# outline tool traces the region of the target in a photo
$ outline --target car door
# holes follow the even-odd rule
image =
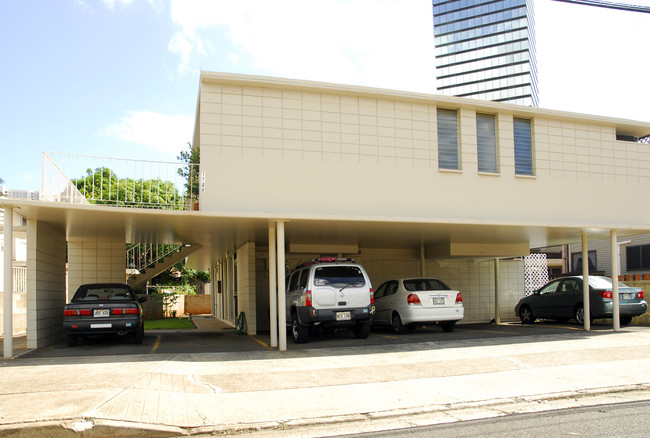
[[[561,280],[554,280],[536,291],[529,299],[528,303],[531,307],[533,314],[538,318],[549,318],[553,317],[555,296]]]
[[[575,278],[568,278],[563,280],[562,280],[560,285],[554,296],[552,315],[556,318],[573,318],[573,311],[577,303],[582,301],[582,281]]]
[[[378,323],[385,324],[390,324],[392,309],[394,309],[395,292],[397,291],[398,281],[392,280],[384,283],[379,287],[375,296],[375,318]]]

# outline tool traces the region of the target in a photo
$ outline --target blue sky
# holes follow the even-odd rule
[[[0,7],[0,142],[3,152],[0,174],[6,188],[39,190],[43,151],[153,160],[173,161],[191,140],[200,70],[265,75],[431,93],[435,92],[431,3],[427,0],[1,0]],[[540,99],[540,107],[631,119],[650,122],[650,57],[646,54],[650,38],[650,15],[559,3],[549,0],[535,0]],[[650,5],[650,0],[633,0],[629,3]]]

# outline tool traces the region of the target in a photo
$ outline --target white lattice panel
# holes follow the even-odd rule
[[[546,254],[540,253],[542,254],[531,254],[524,258],[525,284],[525,294],[529,295],[534,291],[547,283],[549,279],[548,274],[547,258]]]

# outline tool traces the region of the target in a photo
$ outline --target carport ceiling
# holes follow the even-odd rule
[[[217,212],[183,211],[120,208],[92,205],[74,205],[22,200],[2,200],[7,207],[14,207],[18,213],[28,219],[46,223],[64,232],[68,240],[103,237],[124,238],[126,242],[151,243],[169,243],[201,245],[201,249],[192,256],[198,266],[205,268],[213,262],[212,258],[234,250],[247,241],[255,241],[260,247],[268,244],[268,223],[280,219],[285,220],[285,231],[287,243],[334,244],[356,244],[361,248],[419,248],[422,244],[426,246],[448,243],[466,243],[493,244],[528,243],[531,248],[579,242],[582,229],[587,232],[590,240],[599,240],[609,237],[609,229],[605,226],[599,228],[542,224],[446,223],[432,221],[412,220],[389,221],[382,218],[348,218],[282,217],[271,215],[247,215],[221,214]],[[617,229],[620,236],[648,233],[648,230]]]

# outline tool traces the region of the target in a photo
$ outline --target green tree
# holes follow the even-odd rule
[[[178,160],[186,163],[186,165],[178,169],[178,174],[186,180],[185,186],[186,192],[186,196],[192,199],[198,199],[199,191],[199,184],[198,171],[200,160],[200,149],[198,146],[194,147],[188,142],[189,151],[181,151],[179,156],[177,158]]]
[[[172,182],[159,179],[143,179],[135,180],[128,178],[119,178],[111,169],[102,167],[94,170],[86,169],[86,176],[71,181],[90,203],[97,204],[111,204],[119,206],[127,206],[152,205],[164,209],[184,209],[184,200]]]

